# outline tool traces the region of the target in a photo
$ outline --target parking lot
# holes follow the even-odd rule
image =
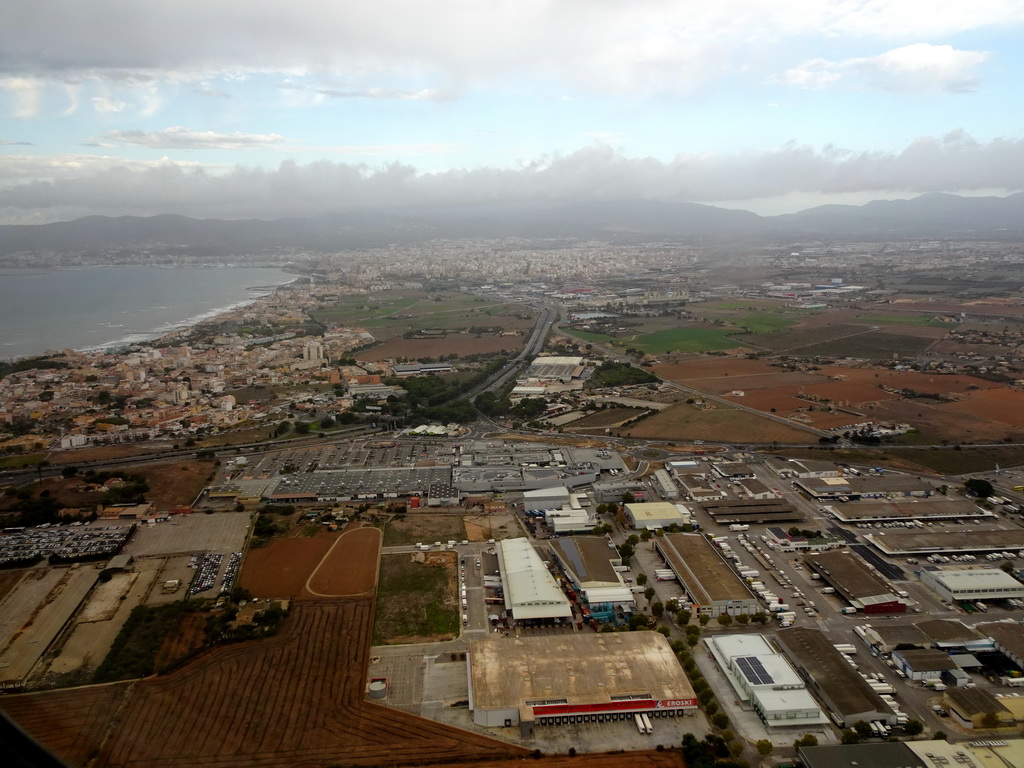
[[[136,557],[185,553],[230,552],[242,550],[248,531],[250,518],[248,513],[221,512],[213,514],[174,515],[169,521],[150,526],[141,526],[133,539],[123,551]]]

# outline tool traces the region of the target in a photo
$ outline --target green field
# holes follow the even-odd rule
[[[745,346],[743,343],[729,337],[736,331],[728,329],[688,328],[676,328],[640,335],[627,344],[650,354],[661,354],[674,351],[685,352],[703,352],[730,349]]]
[[[925,315],[897,315],[872,314],[868,315],[863,315],[857,318],[855,322],[881,326],[893,326],[944,327],[950,325]]]
[[[422,564],[413,561],[409,554],[399,555],[383,555],[381,565],[374,624],[374,644],[447,639],[456,635],[459,621],[453,584],[455,564],[453,555],[451,566]]]
[[[893,355],[904,356],[913,356],[921,354],[936,340],[932,339],[878,332],[868,332],[862,334],[806,346],[800,348],[801,356],[851,357],[877,360],[888,359]]]
[[[0,469],[15,469],[33,466],[46,459],[48,453],[35,453],[31,454],[16,454],[0,458]]]
[[[798,320],[786,314],[779,312],[759,312],[735,318],[731,321],[734,325],[747,328],[751,333],[758,334],[776,332],[787,329],[796,324]]]

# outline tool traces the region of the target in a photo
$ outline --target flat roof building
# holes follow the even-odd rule
[[[735,523],[746,524],[788,522],[805,520],[805,515],[794,506],[781,498],[727,500],[727,499],[701,501],[701,505],[717,524],[728,524]]]
[[[655,632],[564,634],[557,637],[490,638],[471,641],[469,659],[469,704],[475,724],[487,727],[509,727],[519,725],[524,736],[531,735],[535,725],[631,718],[635,712],[662,717],[696,713],[697,699],[666,638]]]
[[[625,503],[625,512],[628,520],[633,527],[638,530],[647,530],[662,529],[674,524],[681,526],[684,522],[684,517],[674,504],[666,502]]]
[[[897,613],[906,611],[906,604],[899,599],[889,585],[873,572],[857,557],[849,552],[833,551],[810,554],[803,558],[808,567],[817,573],[853,606],[867,613]]]
[[[963,727],[970,729],[983,729],[995,727],[1009,727],[1014,725],[1013,715],[1007,707],[989,691],[982,688],[948,688],[943,695],[943,701],[953,720]]]
[[[897,669],[901,669],[910,680],[937,680],[943,678],[943,673],[955,669],[956,665],[947,653],[939,650],[925,649],[913,649],[911,650],[897,650],[892,652],[892,659]]]
[[[792,727],[828,723],[827,719],[797,673],[782,654],[778,653],[761,634],[743,634],[739,635],[719,635],[708,638],[705,642],[741,701],[749,704],[768,727]]]
[[[867,722],[880,721],[893,725],[897,722],[896,715],[880,696],[833,645],[831,639],[818,630],[802,627],[791,627],[780,631],[777,636],[777,642],[811,689],[832,715],[833,720],[841,727],[845,728],[860,720]]]
[[[702,534],[667,534],[653,539],[656,549],[676,576],[685,590],[697,612],[714,616],[722,614],[736,615],[756,613],[759,609],[757,600],[745,581],[730,567],[720,552]]]
[[[920,571],[921,581],[944,599],[948,601],[1002,599],[1024,597],[1024,585],[1012,576],[998,568],[943,568],[929,565]]]
[[[632,613],[636,608],[635,598],[629,587],[624,581],[619,569],[622,565],[621,559],[613,543],[607,537],[581,536],[551,540],[550,546],[570,583],[581,593],[586,605],[595,618],[608,621],[617,610]]]
[[[955,519],[992,517],[991,513],[981,509],[968,499],[931,498],[907,499],[889,502],[869,501],[862,501],[844,504],[832,504],[826,508],[837,519],[848,523],[894,521]]]
[[[911,555],[937,553],[981,552],[1011,551],[1018,552],[1024,549],[1024,531],[1019,528],[994,530],[988,530],[956,526],[955,530],[949,527],[936,531],[906,533],[880,532],[865,535],[863,539],[887,555]]]
[[[569,618],[573,615],[570,604],[540,556],[526,538],[500,540],[496,548],[503,585],[506,609],[516,622]]]
[[[992,622],[977,625],[976,630],[994,641],[994,647],[1019,667],[1024,668],[1024,628],[1016,622],[1007,621],[1003,622]]]
[[[524,512],[543,511],[564,506],[569,504],[570,496],[569,490],[563,486],[552,487],[523,491],[523,508]]]
[[[883,742],[848,745],[827,745],[811,747],[799,747],[798,754],[801,762],[807,768],[858,768],[864,766],[875,768],[939,768],[939,766],[927,763],[906,744],[899,742]]]

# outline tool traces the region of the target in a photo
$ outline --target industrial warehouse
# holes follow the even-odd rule
[[[572,618],[573,612],[569,602],[545,564],[530,542],[524,538],[502,540],[496,549],[504,590],[504,599],[507,612],[518,623],[542,622]]]
[[[889,725],[897,724],[897,716],[889,706],[859,673],[855,670],[822,632],[810,628],[794,627],[779,631],[777,641],[787,656],[826,708],[838,726],[845,728],[860,720],[867,722],[881,721]]]
[[[550,543],[557,560],[570,584],[581,596],[584,609],[584,618],[591,617],[602,622],[612,622],[619,613],[634,613],[636,606],[634,595],[624,581],[620,569],[624,570],[620,556],[609,538],[585,536],[556,539]]]
[[[827,718],[785,657],[774,650],[762,634],[727,635],[708,638],[705,642],[741,701],[749,705],[768,727],[802,727],[827,723]]]
[[[697,699],[666,638],[657,632],[630,632],[626,633],[576,634],[550,638],[491,638],[471,641],[469,657],[469,704],[475,724],[487,727],[519,727],[523,737],[531,736],[536,725],[633,719],[637,713],[649,717],[674,717],[697,712]]]
[[[725,614],[733,615],[752,614],[760,610],[757,599],[748,586],[730,566],[710,542],[702,534],[667,534],[654,540],[656,549],[680,582],[697,612],[714,616]]]
[[[1024,585],[1014,577],[999,568],[976,568],[970,569],[929,566],[922,569],[919,573],[922,583],[929,587],[945,600],[950,601],[977,600],[1004,600],[1012,598],[1024,598]]]
[[[937,553],[949,553],[996,552],[1008,551],[1017,552],[1024,550],[1024,532],[1020,528],[1008,529],[968,529],[958,526],[955,530],[948,527],[943,530],[911,533],[880,532],[866,535],[864,539],[886,555],[913,555]]]
[[[903,500],[891,502],[863,501],[855,503],[830,505],[824,508],[836,519],[852,524],[897,521],[955,520],[993,517],[992,513],[982,509],[969,500],[961,500],[941,498]]]
[[[845,599],[854,607],[869,614],[905,612],[907,606],[887,583],[874,573],[857,557],[845,551],[834,551],[806,555],[805,564],[826,581]]]

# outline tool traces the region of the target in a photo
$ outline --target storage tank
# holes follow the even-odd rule
[[[381,700],[387,697],[387,685],[385,681],[381,680],[376,680],[372,682],[368,686],[369,697],[374,700]]]

